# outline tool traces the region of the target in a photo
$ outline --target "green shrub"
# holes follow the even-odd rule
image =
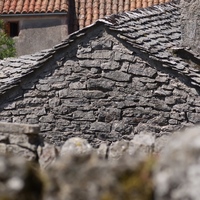
[[[14,43],[13,39],[7,36],[3,29],[4,25],[2,20],[0,20],[0,59],[2,59],[8,57],[12,57],[16,55],[15,43]]]

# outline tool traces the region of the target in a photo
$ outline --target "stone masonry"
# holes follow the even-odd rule
[[[26,159],[33,162],[38,162],[38,155],[37,150],[39,146],[43,143],[39,135],[40,130],[38,125],[16,124],[18,123],[6,123],[0,122],[0,154],[13,154],[17,157],[25,158]]]
[[[143,61],[139,56],[126,49],[113,37],[104,32],[96,30],[96,34],[89,40],[79,41],[64,52],[63,57],[60,62],[51,66],[44,71],[39,73],[35,76],[26,79],[15,91],[18,95],[15,99],[1,105],[0,119],[5,121],[35,124],[41,125],[41,132],[46,140],[59,145],[68,138],[74,136],[80,136],[88,140],[96,147],[103,141],[111,142],[122,139],[132,140],[136,134],[147,133],[153,133],[158,140],[160,136],[168,134],[173,131],[187,125],[199,122],[200,100],[198,93],[193,89],[188,87],[171,74],[165,73]]]
[[[80,137],[86,139],[97,149],[102,142],[108,144],[120,140],[127,140],[138,139],[142,135],[148,135],[155,140],[155,149],[159,151],[165,139],[174,131],[183,127],[192,125],[200,122],[199,114],[200,110],[199,83],[199,72],[181,59],[173,55],[170,48],[178,44],[180,40],[180,32],[177,26],[179,14],[176,7],[169,4],[159,9],[155,8],[152,12],[152,17],[149,17],[150,9],[140,15],[136,12],[128,15],[117,16],[115,21],[111,24],[112,17],[104,24],[100,22],[93,26],[70,36],[68,40],[49,51],[50,59],[45,55],[42,61],[40,57],[36,63],[34,59],[38,54],[22,57],[18,59],[2,61],[2,77],[9,76],[16,79],[2,78],[0,80],[5,84],[0,85],[0,90],[3,91],[0,97],[0,120],[10,122],[39,124],[41,128],[41,134],[47,142],[61,145],[70,137]],[[129,28],[120,28],[129,23],[137,23]],[[140,19],[141,31],[136,33],[137,24]],[[150,28],[145,25],[148,19]],[[11,65],[13,70],[6,71]],[[157,35],[157,29],[162,31]],[[154,21],[159,19],[156,26]],[[20,70],[24,70],[22,74],[19,74]],[[173,15],[176,20],[171,20]],[[165,41],[171,36],[171,40]],[[137,41],[129,45],[131,41]],[[147,53],[147,45],[150,50]],[[161,17],[156,19],[155,15]],[[158,41],[154,40],[155,35]],[[137,16],[137,21],[133,16]]]

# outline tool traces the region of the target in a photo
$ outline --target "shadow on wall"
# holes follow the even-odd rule
[[[62,25],[61,21],[58,17],[58,19],[44,19],[40,20],[40,21],[38,24],[38,19],[33,20],[32,19],[30,24],[30,20],[24,21],[20,29],[22,30],[25,29],[43,28],[48,28]]]
[[[77,12],[76,10],[75,1],[73,0],[69,0],[69,7],[70,7],[68,15],[69,16],[68,19],[68,33],[70,34],[78,30],[79,30],[78,17],[79,17]]]

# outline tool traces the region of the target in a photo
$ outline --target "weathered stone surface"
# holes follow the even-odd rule
[[[199,115],[200,117],[199,113],[194,113],[188,112],[187,117],[189,122],[195,123],[199,123],[200,121]]]
[[[113,143],[109,146],[108,159],[111,160],[116,160],[122,158],[122,155],[123,157],[126,153],[127,155],[127,151],[129,143],[127,141],[121,140],[122,141],[118,141]]]
[[[97,99],[104,98],[108,95],[107,94],[101,91],[94,90],[92,91],[93,90],[84,92],[83,96],[90,99]]]
[[[38,146],[42,143],[41,139],[39,135],[39,126],[37,125],[19,124],[11,123],[7,123],[1,122],[0,143],[0,153],[2,154],[6,154],[17,155],[18,157],[25,158],[25,159],[30,161],[37,162],[38,160],[37,150]]]
[[[120,68],[120,64],[117,62],[113,61],[111,62],[105,62],[101,64],[101,68],[104,70],[108,69],[106,70],[112,70],[119,69]]]
[[[129,146],[128,151],[129,155],[133,156],[141,157],[146,156],[154,152],[155,142],[155,136],[152,135],[154,134],[142,133],[140,134],[136,134],[133,139],[129,142]]]
[[[111,71],[106,73],[105,74],[104,72],[103,77],[116,81],[122,82],[126,82],[130,81],[131,77],[131,75],[123,72],[117,71]]]
[[[101,132],[109,133],[111,130],[111,125],[109,123],[99,122],[95,122],[91,124],[90,130],[94,131]]]
[[[39,170],[35,167],[37,166],[32,166],[23,159],[16,156],[2,156],[1,154],[0,159],[0,186],[1,184],[0,191],[0,199],[17,200],[25,200],[29,199],[34,200],[42,200],[43,198],[43,193],[44,183],[41,176]]]
[[[115,82],[107,79],[101,78],[99,79],[89,79],[87,83],[87,88],[90,90],[94,90],[92,89],[107,91],[112,90],[114,85],[115,85]]]
[[[120,120],[121,116],[121,110],[116,108],[109,108],[105,109],[100,109],[99,112],[98,121],[104,122],[108,123],[113,121],[116,120]]]
[[[38,158],[39,156],[38,163],[41,169],[45,169],[49,167],[50,165],[54,163],[59,156],[60,150],[60,148],[56,147],[53,145],[46,143],[45,142],[43,146],[39,146],[37,150]]]
[[[95,121],[95,119],[96,119],[93,111],[84,112],[82,111],[76,111],[74,112],[73,113],[73,118],[74,120],[87,121]]]
[[[199,13],[200,5],[200,1],[198,0],[189,1],[185,0],[181,0],[181,21],[182,25],[181,27],[182,35],[181,33],[182,39],[182,45],[185,46],[191,47],[194,52],[200,53],[200,47],[199,49],[200,43],[200,31],[199,24],[200,20]]]
[[[174,200],[189,199],[198,200],[200,193],[199,189],[200,179],[200,164],[199,159],[200,145],[199,140],[200,132],[200,128],[198,125],[197,127],[188,129],[180,132],[173,137],[165,148],[163,152],[161,153],[160,158],[155,170],[155,186],[156,186],[155,190],[156,200],[167,200],[169,199]]]
[[[86,154],[90,154],[92,151],[93,150],[91,146],[87,141],[87,140],[76,137],[72,138],[71,138],[66,141],[62,147],[60,152],[60,156],[75,155]]]
[[[97,154],[99,158],[105,159],[108,158],[108,148],[109,148],[107,143],[106,142],[102,142],[97,150]]]
[[[128,72],[134,74],[134,75],[143,76],[152,77],[156,76],[157,72],[156,70],[150,67],[144,65],[144,63],[138,64],[140,63],[134,63],[136,64],[131,64],[129,67]]]
[[[0,122],[0,132],[4,133],[8,133],[23,134],[38,134],[40,130],[40,129],[38,125],[34,125],[20,124],[16,124],[16,123],[14,124],[10,123]]]
[[[122,159],[117,162],[108,162],[104,160],[100,159],[94,154],[89,155],[81,155],[63,157],[52,165],[47,171],[49,177],[47,189],[43,199],[47,200],[51,200],[55,199],[60,200],[68,199],[73,200],[77,199],[92,200],[113,199],[117,200],[126,199],[152,199],[153,194],[152,185],[150,179],[151,175],[152,161],[148,160],[142,164],[135,159],[131,159],[130,157]]]
[[[79,65],[82,67],[86,67],[90,68],[95,67],[100,67],[101,63],[100,61],[92,60],[79,60]]]

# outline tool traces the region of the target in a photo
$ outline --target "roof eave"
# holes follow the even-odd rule
[[[30,17],[37,16],[63,16],[68,14],[68,12],[56,12],[52,13],[29,13],[15,14],[0,14],[0,16],[1,18],[6,17],[25,17],[32,16]]]

